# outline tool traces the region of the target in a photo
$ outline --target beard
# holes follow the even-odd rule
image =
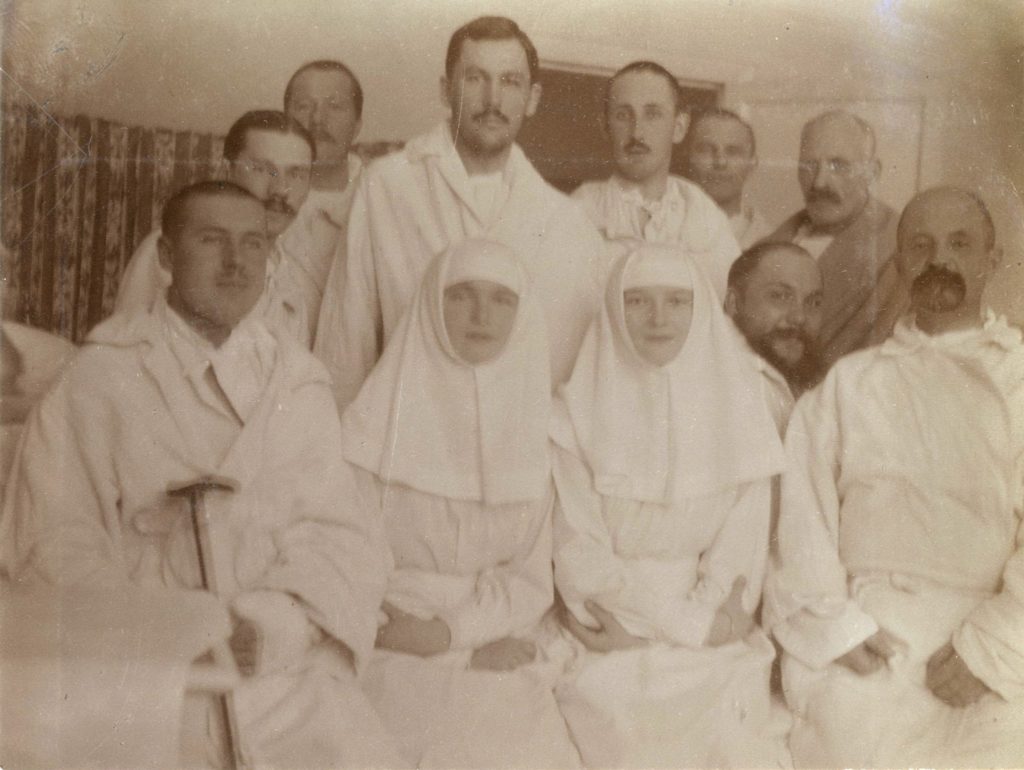
[[[803,329],[778,329],[769,332],[755,339],[747,339],[752,348],[782,374],[796,395],[816,385],[823,373],[820,356],[813,339]],[[798,339],[803,345],[803,355],[796,361],[781,356],[776,350],[773,343]]]
[[[911,294],[914,307],[936,313],[949,312],[957,309],[964,301],[966,294],[966,282],[962,275],[945,267],[932,264],[916,277],[911,286]]]

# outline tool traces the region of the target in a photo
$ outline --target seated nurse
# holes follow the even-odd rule
[[[565,604],[564,623],[575,638],[579,653],[558,689],[559,702],[586,767],[764,767],[786,765],[787,715],[769,701],[769,676],[774,647],[751,619],[759,602],[768,553],[772,477],[782,469],[782,446],[760,393],[757,373],[739,348],[707,279],[676,246],[642,245],[612,265],[604,306],[587,334],[570,381],[561,388],[552,408],[553,470],[557,492],[554,517],[556,586]]]
[[[553,499],[547,436],[550,407],[549,358],[543,317],[516,256],[506,246],[473,238],[451,247],[431,264],[414,301],[373,372],[342,419],[345,455],[356,468],[364,498],[372,501],[387,531],[394,566],[382,610],[375,654],[363,685],[409,762],[421,767],[574,767],[579,761],[552,694],[558,667],[545,659],[538,641],[538,626],[553,600],[551,511]]]

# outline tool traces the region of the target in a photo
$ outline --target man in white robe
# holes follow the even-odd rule
[[[262,291],[269,244],[264,207],[252,194],[228,182],[204,182],[184,189],[165,206],[160,261],[172,272],[172,285],[148,314],[117,315],[95,329],[58,384],[30,418],[15,465],[0,530],[3,572],[18,585],[40,581],[61,585],[149,585],[196,588],[203,584],[188,504],[167,495],[168,485],[210,475],[234,479],[238,490],[205,493],[209,550],[218,596],[236,617],[233,648],[247,676],[232,694],[243,756],[262,767],[393,766],[400,761],[356,682],[355,673],[371,652],[387,570],[379,525],[363,515],[356,484],[340,452],[341,438],[326,374],[318,362],[280,330],[270,331],[254,308]],[[223,761],[209,700],[196,699],[186,704],[182,765],[218,765]]]
[[[898,229],[897,268],[911,298],[912,315],[900,321],[891,340],[838,361],[821,385],[798,402],[786,436],[790,468],[783,478],[778,561],[766,591],[766,618],[784,651],[784,688],[796,719],[790,744],[797,766],[881,767],[885,766],[970,767],[1020,766],[1024,753],[1024,529],[1021,524],[1024,470],[1024,349],[1020,331],[991,315],[982,323],[982,290],[998,259],[993,224],[981,200],[964,190],[939,187],[917,195],[904,210]]]
[[[780,434],[784,435],[796,398],[818,380],[820,367],[817,355],[817,341],[822,321],[822,277],[816,262],[805,250],[791,243],[764,243],[746,250],[733,264],[729,274],[729,286],[724,305],[762,377],[765,398]]]
[[[352,71],[344,63],[333,60],[317,60],[301,66],[290,78],[284,93],[284,112],[309,131],[316,149],[307,199],[299,210],[295,226],[287,228],[280,240],[282,251],[291,257],[297,269],[297,276],[305,295],[305,306],[315,330],[327,277],[334,259],[344,259],[347,222],[357,181],[362,169],[362,160],[350,149],[360,130],[364,97],[361,85]]]
[[[353,400],[413,298],[428,264],[451,243],[478,236],[508,245],[516,252],[534,283],[547,320],[554,383],[567,378],[587,326],[597,306],[603,270],[603,248],[599,237],[578,207],[544,181],[514,141],[524,120],[535,113],[540,97],[537,52],[527,36],[509,19],[485,16],[462,27],[450,40],[442,88],[451,110],[451,119],[409,142],[402,152],[377,161],[364,172],[356,191],[349,224],[347,259],[334,263],[324,297],[314,350],[334,378],[338,406],[342,409]]]
[[[267,212],[268,233],[274,241],[268,265],[265,297],[261,301],[261,312],[271,326],[280,326],[308,348],[311,344],[316,319],[306,306],[311,291],[304,266],[316,261],[309,257],[314,231],[331,232],[315,210],[305,208],[315,147],[313,140],[303,126],[280,112],[267,110],[245,112],[232,126],[225,139],[223,176],[244,188],[263,201]],[[114,309],[114,313],[147,313],[170,284],[170,272],[160,264],[157,245],[162,232],[158,227],[141,242],[122,274]]]
[[[734,235],[742,249],[747,249],[769,234],[773,229],[758,210],[745,200],[744,191],[748,177],[757,167],[756,141],[752,127],[735,112],[722,108],[713,108],[696,114],[691,121],[682,145],[686,176],[701,187],[718,205],[727,216]]]
[[[634,248],[636,240],[683,246],[709,279],[720,299],[724,299],[729,267],[740,252],[728,220],[712,199],[695,184],[670,174],[673,147],[683,139],[686,131],[686,116],[681,110],[679,87],[674,77],[662,66],[653,62],[639,61],[623,67],[608,82],[605,100],[605,122],[616,170],[607,180],[585,182],[574,193],[606,240],[609,252],[609,261]]]

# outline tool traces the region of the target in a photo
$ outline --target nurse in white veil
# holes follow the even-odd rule
[[[644,245],[612,266],[603,310],[588,332],[571,378],[555,399],[552,424],[553,468],[557,492],[555,523],[555,583],[566,605],[565,623],[583,644],[557,696],[586,767],[722,767],[786,765],[786,715],[770,703],[769,674],[774,648],[752,619],[759,602],[768,553],[771,477],[782,470],[782,446],[760,394],[757,374],[737,346],[708,282],[685,254],[667,246]]]
[[[517,258],[506,246],[472,238],[450,248],[431,264],[413,304],[343,420],[344,453],[356,469],[365,498],[374,501],[387,530],[394,567],[382,610],[376,651],[364,681],[365,689],[409,761],[421,767],[572,767],[579,759],[552,695],[558,666],[546,660],[537,638],[539,623],[552,603],[551,512],[553,497],[547,435],[550,406],[549,359],[543,317]]]

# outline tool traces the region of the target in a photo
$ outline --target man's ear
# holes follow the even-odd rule
[[[739,300],[737,291],[735,287],[728,287],[724,303],[725,314],[734,319],[737,317]]]
[[[222,157],[217,165],[215,169],[215,178],[217,179],[231,181],[231,161],[223,157]]]
[[[157,241],[158,262],[163,269],[169,273],[173,272],[173,246],[167,235],[161,234]]]
[[[446,76],[442,76],[439,80],[439,94],[442,104],[447,108],[451,109],[451,101],[452,103],[450,84]]]
[[[673,144],[678,144],[684,139],[690,122],[690,114],[681,110],[677,112],[674,122],[672,140]]]
[[[870,162],[868,169],[870,183],[877,181],[881,174],[882,167],[879,159],[873,158]]]
[[[532,117],[536,112],[540,102],[542,94],[542,87],[540,83],[535,82],[530,85],[530,94],[525,113],[527,117]]]
[[[1002,247],[995,245],[990,250],[988,255],[990,263],[990,269],[993,271],[997,269],[1002,265],[1004,253]]]

